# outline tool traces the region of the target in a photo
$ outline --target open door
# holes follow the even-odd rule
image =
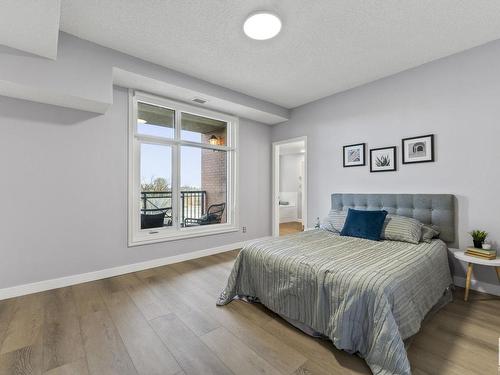
[[[301,231],[307,228],[307,137],[301,137],[273,143],[273,202],[272,200],[273,208],[272,212],[273,218],[273,236],[279,236]]]

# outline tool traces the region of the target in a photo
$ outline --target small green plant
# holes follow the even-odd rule
[[[376,166],[381,167],[390,166],[390,159],[389,155],[382,155],[384,156],[377,157],[376,162]]]
[[[488,235],[488,233],[484,231],[480,230],[474,230],[469,233],[472,237],[474,242],[479,242],[483,243],[487,237]]]

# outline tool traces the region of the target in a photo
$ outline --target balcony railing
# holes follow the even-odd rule
[[[165,212],[164,226],[168,226],[172,225],[172,192],[168,191],[163,192],[151,191],[143,191],[141,194],[141,214],[152,214]],[[183,227],[185,218],[199,218],[206,213],[206,191],[201,191],[196,190],[192,191],[181,191],[180,208],[180,223]]]

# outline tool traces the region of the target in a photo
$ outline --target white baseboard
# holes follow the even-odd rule
[[[471,282],[471,289],[480,292],[500,296],[500,284],[496,285],[477,281],[477,280],[472,279]],[[454,284],[457,286],[466,288],[465,287],[466,279],[462,277],[454,276],[453,278],[454,280]]]
[[[140,262],[91,272],[52,279],[0,289],[0,300],[11,298],[44,291],[97,280],[120,275],[152,268],[207,256],[242,248],[245,242],[238,242],[230,244],[208,249],[201,250],[183,254]]]

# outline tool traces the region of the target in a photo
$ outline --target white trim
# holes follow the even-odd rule
[[[307,209],[307,197],[308,175],[308,153],[307,136],[303,136],[274,142],[272,144],[272,234],[275,238],[279,236],[279,224],[280,220],[279,213],[279,155],[279,146],[284,144],[302,141],[304,142],[304,173],[302,185],[302,223],[304,227],[307,227],[307,220],[308,216]]]
[[[239,231],[238,182],[239,175],[238,166],[239,157],[238,142],[239,119],[233,116],[197,107],[192,105],[137,91],[129,90],[129,116],[128,185],[128,247],[209,235]],[[179,170],[180,146],[190,146],[227,152],[227,198],[226,207],[227,223],[210,225],[210,226],[187,228],[180,228],[179,221],[179,199],[172,199],[172,212],[173,226],[146,230],[140,230],[140,205],[136,197],[140,196],[140,143],[162,144],[171,147],[172,157],[172,197],[179,197],[180,185]],[[181,130],[180,119],[181,113],[188,113],[223,121],[227,123],[226,146],[216,146],[181,140],[180,134]],[[173,138],[166,138],[137,134],[137,105],[138,101],[170,109],[175,111],[175,134]]]
[[[178,230],[168,227],[151,229],[149,233],[149,237],[142,240],[138,239],[128,245],[129,247],[133,247],[169,241],[214,235],[234,232],[238,232],[239,228],[230,224],[216,224],[210,225],[210,229],[204,230],[205,226],[184,228]],[[167,237],[165,234],[166,231],[170,232]]]
[[[73,275],[26,284],[0,289],[0,300],[11,298],[44,291],[97,280],[143,270],[208,256],[233,250],[241,248],[245,245],[246,241],[242,241],[221,246],[182,254],[125,265],[105,269],[81,274]],[[259,239],[264,239],[269,237],[263,237]]]
[[[493,295],[500,296],[500,284],[496,285],[478,281],[479,280],[472,279],[470,288],[473,290],[484,293],[492,294]],[[466,281],[464,277],[454,276],[453,279],[455,285],[461,287],[465,288]]]
[[[235,147],[220,146],[207,144],[196,142],[184,140],[165,138],[160,137],[141,134],[137,133],[135,137],[138,141],[142,141],[142,143],[157,144],[167,145],[169,146],[178,145],[194,147],[205,149],[224,151],[235,151]]]

